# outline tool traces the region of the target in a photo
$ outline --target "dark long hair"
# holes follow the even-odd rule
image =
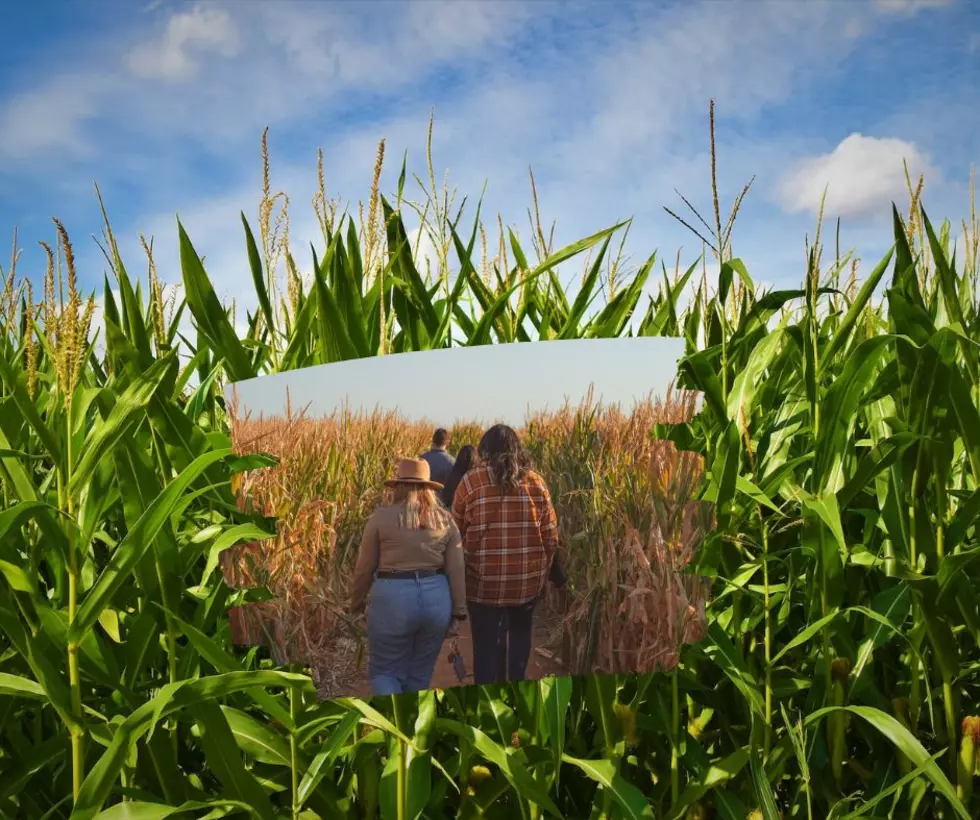
[[[489,466],[494,483],[502,492],[515,489],[520,481],[531,467],[529,458],[514,430],[506,425],[498,424],[487,430],[480,441],[478,449],[481,460]]]
[[[454,465],[440,493],[440,497],[445,505],[451,508],[456,490],[466,473],[478,464],[478,456],[476,448],[471,445],[464,445],[456,455]]]

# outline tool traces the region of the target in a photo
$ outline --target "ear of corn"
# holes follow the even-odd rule
[[[978,494],[980,485],[980,369],[976,214],[963,224],[965,258],[951,262],[951,227],[932,225],[913,186],[911,215],[893,214],[895,247],[859,286],[837,287],[855,270],[846,254],[823,266],[818,239],[797,291],[758,292],[713,208],[717,274],[704,261],[695,299],[684,305],[680,291],[698,266],[646,297],[653,257],[634,271],[597,274],[619,225],[556,251],[538,223],[532,263],[516,233],[502,226],[484,242],[480,218],[459,219],[432,175],[419,207],[439,245],[437,271],[421,272],[408,246],[403,185],[395,202],[372,192],[361,228],[321,197],[315,203],[324,241],[308,263],[289,249],[287,200],[266,183],[257,238],[246,235],[258,310],[240,336],[186,230],[178,227],[183,295],[168,311],[152,261],[145,284],[129,277],[106,225],[114,282],[106,284],[104,347],[91,347],[91,303],[81,291],[68,232],[58,223],[42,300],[4,270],[0,371],[0,816],[93,819],[105,811],[163,817],[166,805],[191,817],[248,811],[261,817],[568,817],[827,816],[871,810],[886,793],[896,813],[975,818],[976,731],[969,717],[980,698]],[[568,647],[583,668],[614,673],[391,699],[320,701],[301,665],[278,669],[262,651],[233,648],[225,612],[262,604],[273,614],[261,623],[277,652],[324,637],[291,614],[316,599],[326,614],[343,589],[309,588],[302,578],[341,579],[321,567],[350,561],[351,536],[373,501],[350,475],[379,476],[385,464],[357,461],[416,441],[416,433],[397,423],[336,417],[330,435],[372,443],[361,449],[327,445],[290,493],[259,483],[273,446],[247,440],[223,391],[229,381],[361,356],[469,344],[630,335],[684,334],[678,386],[704,397],[697,415],[660,419],[646,409],[618,415],[587,404],[529,421],[526,434],[536,458],[553,470],[569,521],[570,562],[580,579]],[[654,616],[624,580],[670,549],[678,533],[698,533],[699,548],[669,599],[678,613],[699,572],[711,580],[704,640],[681,648],[661,672],[635,627]],[[233,590],[214,569],[230,563],[253,575]],[[570,280],[568,266],[592,250],[582,278]],[[268,546],[291,546],[270,570]],[[177,334],[183,314],[193,317],[196,334]],[[263,560],[236,565],[247,544]]]

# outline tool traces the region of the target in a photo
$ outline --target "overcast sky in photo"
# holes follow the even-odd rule
[[[746,0],[575,2],[544,0],[332,2],[37,0],[4,6],[5,42],[0,61],[0,259],[6,267],[14,225],[24,251],[19,270],[34,277],[37,294],[46,261],[37,240],[54,241],[51,217],[61,217],[74,240],[81,286],[102,290],[106,262],[92,238],[103,230],[92,181],[98,181],[130,275],[147,276],[139,233],[152,237],[160,276],[170,287],[180,283],[176,218],[179,214],[222,299],[236,301],[239,331],[256,305],[239,211],[257,228],[262,171],[259,150],[262,129],[268,125],[273,190],[290,194],[291,243],[301,272],[311,271],[310,242],[323,247],[312,208],[318,147],[324,148],[326,191],[356,209],[368,197],[379,139],[387,139],[381,192],[394,192],[404,151],[408,162],[407,197],[421,198],[413,173],[427,179],[425,144],[429,115],[434,111],[434,175],[469,198],[468,218],[486,181],[483,212],[492,246],[498,213],[530,250],[528,167],[534,170],[544,229],[556,220],[555,248],[632,217],[625,271],[634,270],[656,250],[672,271],[678,247],[685,268],[702,252],[701,241],[663,211],[667,205],[705,232],[674,191],[682,193],[713,223],[708,144],[708,99],[715,98],[721,221],[744,184],[755,177],[734,229],[733,248],[758,283],[796,288],[805,276],[805,237],[814,235],[821,195],[827,189],[825,241],[834,248],[833,221],[841,217],[840,249],[855,248],[868,272],[892,244],[890,202],[908,208],[903,159],[914,177],[925,174],[924,204],[937,222],[949,216],[956,236],[969,208],[969,171],[980,150],[980,3],[975,0]],[[563,277],[577,277],[583,266],[577,259],[562,268]],[[433,259],[432,243],[422,238],[418,260]],[[663,277],[658,264],[647,288],[654,291]],[[410,231],[419,222],[404,209]]]
[[[664,398],[669,383],[676,378],[676,362],[684,353],[683,339],[643,337],[628,339],[569,340],[486,346],[397,354],[336,363],[242,381],[226,388],[226,399],[232,399],[237,388],[239,417],[285,415],[288,395],[294,413],[304,409],[312,417],[330,415],[345,406],[355,412],[396,411],[411,421],[425,420],[447,427],[457,421],[473,421],[488,424],[503,422],[519,427],[529,414],[560,408],[567,400],[578,406],[592,385],[595,399],[607,405],[619,404],[625,411],[649,396]]]

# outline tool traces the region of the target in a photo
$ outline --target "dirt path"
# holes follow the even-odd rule
[[[458,648],[464,659],[468,675],[464,682],[459,681],[449,660],[452,644],[451,639],[445,642],[435,669],[430,687],[444,689],[462,685],[473,685],[472,671],[473,667],[472,640],[469,621],[463,623],[458,642]],[[548,642],[548,623],[544,616],[536,613],[532,643],[532,648],[527,670],[527,680],[534,680],[563,673],[561,666],[546,647]]]
[[[528,663],[527,680],[537,680],[549,676],[566,674],[563,667],[553,653],[550,647],[555,630],[554,619],[540,612],[535,614],[531,656]],[[429,688],[445,689],[473,684],[472,672],[473,668],[472,639],[469,622],[465,620],[458,638],[458,650],[463,657],[468,675],[465,681],[459,682],[449,658],[452,648],[452,639],[446,640],[440,653]],[[346,686],[344,692],[331,696],[336,697],[353,696],[363,698],[371,698],[371,691],[366,676],[366,658],[364,674],[359,680]]]

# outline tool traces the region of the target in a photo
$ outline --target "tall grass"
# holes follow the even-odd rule
[[[178,225],[184,298],[172,314],[128,274],[107,223],[106,247],[114,282],[104,287],[104,354],[91,346],[67,232],[59,231],[44,300],[5,270],[0,363],[0,812],[11,817],[184,816],[459,817],[977,817],[976,720],[980,698],[977,514],[980,508],[980,381],[976,216],[963,224],[965,257],[953,259],[951,224],[932,225],[917,193],[907,216],[894,210],[893,249],[858,282],[847,253],[825,265],[815,238],[798,289],[760,293],[742,262],[731,255],[716,213],[716,270],[684,305],[679,297],[698,265],[646,298],[653,255],[634,274],[610,276],[609,248],[620,225],[554,252],[540,239],[533,263],[513,232],[502,230],[496,260],[479,258],[480,220],[467,221],[435,191],[427,192],[457,271],[418,272],[407,242],[403,170],[395,198],[372,196],[361,226],[319,196],[324,240],[305,279],[273,217],[262,217],[258,239],[242,218],[258,307],[240,338],[185,230]],[[657,429],[654,438],[704,456],[702,500],[714,505],[715,523],[695,567],[712,578],[707,637],[686,649],[670,674],[588,676],[493,687],[471,687],[396,699],[317,701],[310,677],[230,651],[225,610],[255,599],[255,590],[230,591],[208,560],[230,546],[277,537],[273,520],[237,506],[230,479],[273,464],[266,456],[235,456],[222,395],[224,382],[341,359],[454,345],[629,335],[682,335],[681,387],[703,393],[704,409],[688,422]],[[555,267],[591,249],[593,255],[573,288]],[[177,336],[181,310],[194,320],[194,338]],[[653,530],[637,529],[636,544],[649,546]]]

